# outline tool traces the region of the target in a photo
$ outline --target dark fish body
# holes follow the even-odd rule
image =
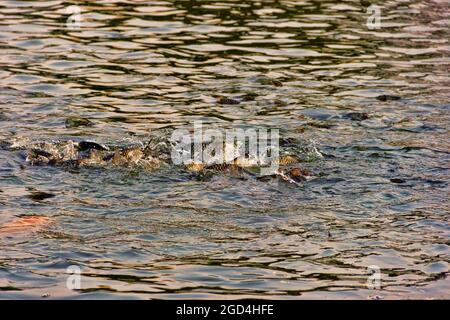
[[[82,141],[78,143],[78,149],[82,151],[85,151],[90,149],[94,149],[102,151],[108,151],[109,149],[108,147],[101,145],[95,142],[87,141]]]
[[[255,93],[250,92],[246,94],[241,97],[242,101],[246,102],[253,101],[259,96]]]
[[[223,105],[236,105],[240,104],[240,101],[235,99],[222,97],[218,99],[217,98],[217,103]]]
[[[349,119],[355,121],[361,121],[369,119],[369,114],[364,112],[350,112],[343,115],[344,118]]]
[[[65,121],[66,128],[86,127],[91,127],[95,125],[93,122],[87,119],[83,118],[67,118]]]
[[[376,99],[380,101],[386,102],[387,101],[393,101],[400,100],[401,98],[401,97],[393,95],[379,95],[381,96],[377,96]]]

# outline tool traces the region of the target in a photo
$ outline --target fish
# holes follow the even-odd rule
[[[400,100],[401,98],[401,97],[393,95],[381,95],[376,97],[377,100],[385,102],[386,101],[393,101]]]
[[[90,149],[94,149],[102,151],[108,151],[109,149],[108,147],[95,142],[89,141],[82,141],[78,143],[78,149],[82,151],[85,151]]]
[[[36,215],[26,215],[28,216],[23,216],[16,218],[11,221],[4,224],[0,227],[0,236],[6,236],[19,233],[26,233],[40,230],[41,229],[53,222],[49,217]]]
[[[237,105],[241,103],[239,100],[230,98],[222,97],[220,97],[217,99],[217,103],[223,105]]]

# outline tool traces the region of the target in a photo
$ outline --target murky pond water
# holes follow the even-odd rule
[[[0,225],[9,227],[22,216],[36,216],[27,232],[4,232],[0,239],[0,298],[37,298],[48,295],[59,298],[364,298],[450,298],[449,267],[449,122],[450,10],[447,0],[376,1],[381,9],[381,27],[373,30],[367,26],[369,1],[309,1],[212,1],[6,1],[0,1],[0,140],[7,141],[93,140],[104,143],[145,141],[148,136],[170,128],[191,127],[195,120],[221,128],[248,127],[280,128],[283,135],[314,142],[325,158],[307,163],[315,178],[300,185],[218,175],[206,181],[190,178],[176,170],[141,171],[105,168],[84,168],[72,170],[56,166],[31,166],[16,152],[0,148]],[[65,286],[71,264],[81,267],[81,290],[71,291]],[[366,288],[370,266],[381,271],[380,290]],[[219,96],[232,97],[250,93],[255,98],[236,104],[219,104],[216,100]],[[71,14],[70,4],[81,7],[80,26]],[[88,119],[90,123],[73,121],[78,118]]]

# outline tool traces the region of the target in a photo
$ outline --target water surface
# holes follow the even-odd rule
[[[67,170],[56,167],[33,167],[9,150],[0,150],[0,224],[24,215],[38,215],[50,218],[52,223],[34,232],[19,233],[0,239],[0,298],[40,298],[50,293],[50,298],[314,298],[449,298],[449,151],[449,8],[447,0],[373,1],[381,7],[381,29],[367,29],[366,1],[124,1],[68,2],[56,1],[1,1],[0,7],[0,139],[10,140],[90,139],[103,142],[137,142],[162,129],[192,126],[195,121],[228,129],[236,126],[281,128],[283,134],[315,142],[325,159],[309,164],[317,178],[299,187],[283,183],[239,180],[219,175],[210,181],[188,179],[172,169],[153,173],[95,169]],[[66,289],[67,266],[80,265],[82,272],[82,290],[74,291]],[[258,94],[256,100],[235,105],[218,105],[215,96],[231,97],[249,92]],[[83,9],[80,29],[68,29],[66,7],[75,4]],[[367,289],[368,266],[378,266],[382,273],[381,291]],[[66,119],[73,117],[87,118],[95,125],[87,127],[67,126]],[[352,119],[344,115],[350,112],[368,113],[368,119]],[[54,197],[41,199],[31,196],[36,191],[51,193]],[[379,95],[396,95],[402,100],[378,101]]]

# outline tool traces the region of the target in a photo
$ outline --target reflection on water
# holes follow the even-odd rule
[[[140,141],[159,128],[187,126],[198,120],[226,128],[238,125],[278,127],[291,136],[315,142],[326,158],[312,165],[319,177],[300,187],[252,180],[243,181],[220,175],[209,181],[191,180],[171,171],[149,173],[94,169],[72,171],[54,167],[29,167],[16,155],[0,149],[0,224],[7,224],[22,215],[44,216],[52,221],[31,233],[17,233],[0,239],[0,297],[38,297],[47,292],[53,297],[130,298],[230,298],[247,297],[286,298],[449,297],[449,233],[448,213],[449,147],[449,4],[444,0],[378,1],[382,16],[380,29],[367,29],[366,1],[127,1],[66,2],[56,1],[1,1],[0,6],[0,139],[56,139],[74,137],[104,141]],[[81,292],[66,289],[66,267],[79,264],[83,272]],[[372,265],[382,268],[382,290],[367,290],[367,268]],[[67,6],[75,4],[81,7],[80,29],[67,27]],[[217,104],[217,97],[233,97],[250,93],[255,98],[235,104]],[[379,101],[379,95],[395,95],[403,99]],[[41,197],[41,191],[55,196]]]

